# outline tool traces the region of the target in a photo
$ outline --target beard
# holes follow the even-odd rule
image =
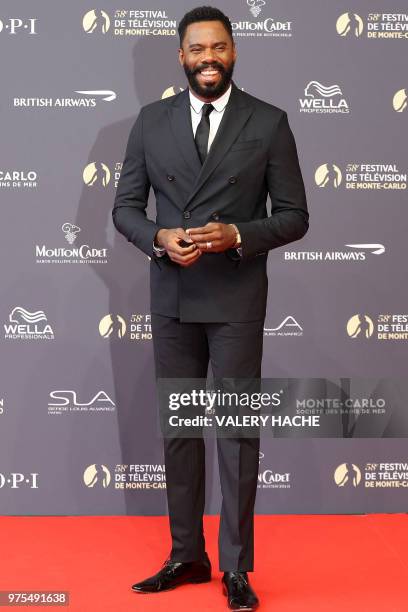
[[[183,65],[184,71],[191,88],[198,96],[209,99],[219,98],[228,88],[233,74],[235,62],[233,60],[227,69],[220,63],[216,62],[201,64],[193,69],[189,69],[185,62]],[[214,84],[210,83],[202,85],[197,81],[197,74],[202,70],[211,67],[219,70],[220,76],[219,81]]]

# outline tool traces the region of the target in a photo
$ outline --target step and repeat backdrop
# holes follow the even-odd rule
[[[43,0],[33,3],[3,0],[0,10],[0,47],[2,60],[0,181],[1,353],[0,408],[0,514],[57,515],[166,514],[166,484],[158,417],[149,305],[149,259],[114,229],[111,212],[129,133],[141,106],[184,90],[187,81],[178,63],[178,22],[195,4],[183,0],[131,3],[108,0],[94,4],[80,0],[59,4]],[[408,84],[406,66],[408,43],[408,8],[395,0],[309,0],[220,0],[215,4],[231,18],[238,54],[234,75],[236,86],[287,111],[296,140],[310,209],[310,228],[304,239],[268,253],[269,299],[264,334],[263,377],[280,381],[286,400],[276,408],[273,434],[261,438],[257,513],[357,513],[406,511],[408,478],[406,374],[408,327],[406,282]],[[215,439],[207,438],[207,513],[219,513],[221,500]],[[149,196],[148,215],[155,219],[154,193]]]

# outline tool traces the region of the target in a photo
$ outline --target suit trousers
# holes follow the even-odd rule
[[[182,322],[178,319],[152,313],[152,331],[156,378],[206,379],[209,362],[212,369],[214,380],[223,378],[256,379],[260,382],[263,345],[263,333],[264,319],[246,322],[217,323],[195,322]],[[222,437],[217,435],[217,450],[222,499],[218,537],[219,571],[253,571],[254,559],[254,509],[257,486],[259,463],[259,437]],[[163,437],[169,522],[172,541],[171,560],[187,562],[203,558],[205,549],[203,526],[203,517],[205,501],[205,445],[203,437]]]

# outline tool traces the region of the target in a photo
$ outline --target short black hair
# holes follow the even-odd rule
[[[193,23],[204,21],[221,21],[233,41],[232,25],[229,18],[220,10],[211,6],[200,6],[191,10],[185,14],[179,23],[178,27],[178,31],[180,39],[180,46],[181,48],[187,26]]]

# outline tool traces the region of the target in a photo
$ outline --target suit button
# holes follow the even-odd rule
[[[190,211],[185,211],[183,214],[184,219],[188,219],[192,216],[191,215]]]
[[[237,176],[231,176],[228,178],[228,182],[232,184],[232,183],[236,183],[237,178],[235,177]]]
[[[220,220],[219,219],[219,217],[218,213],[214,212],[215,213],[212,213],[211,217],[216,221]]]
[[[173,175],[167,175],[167,179],[170,181],[174,181],[175,180],[175,176]]]

